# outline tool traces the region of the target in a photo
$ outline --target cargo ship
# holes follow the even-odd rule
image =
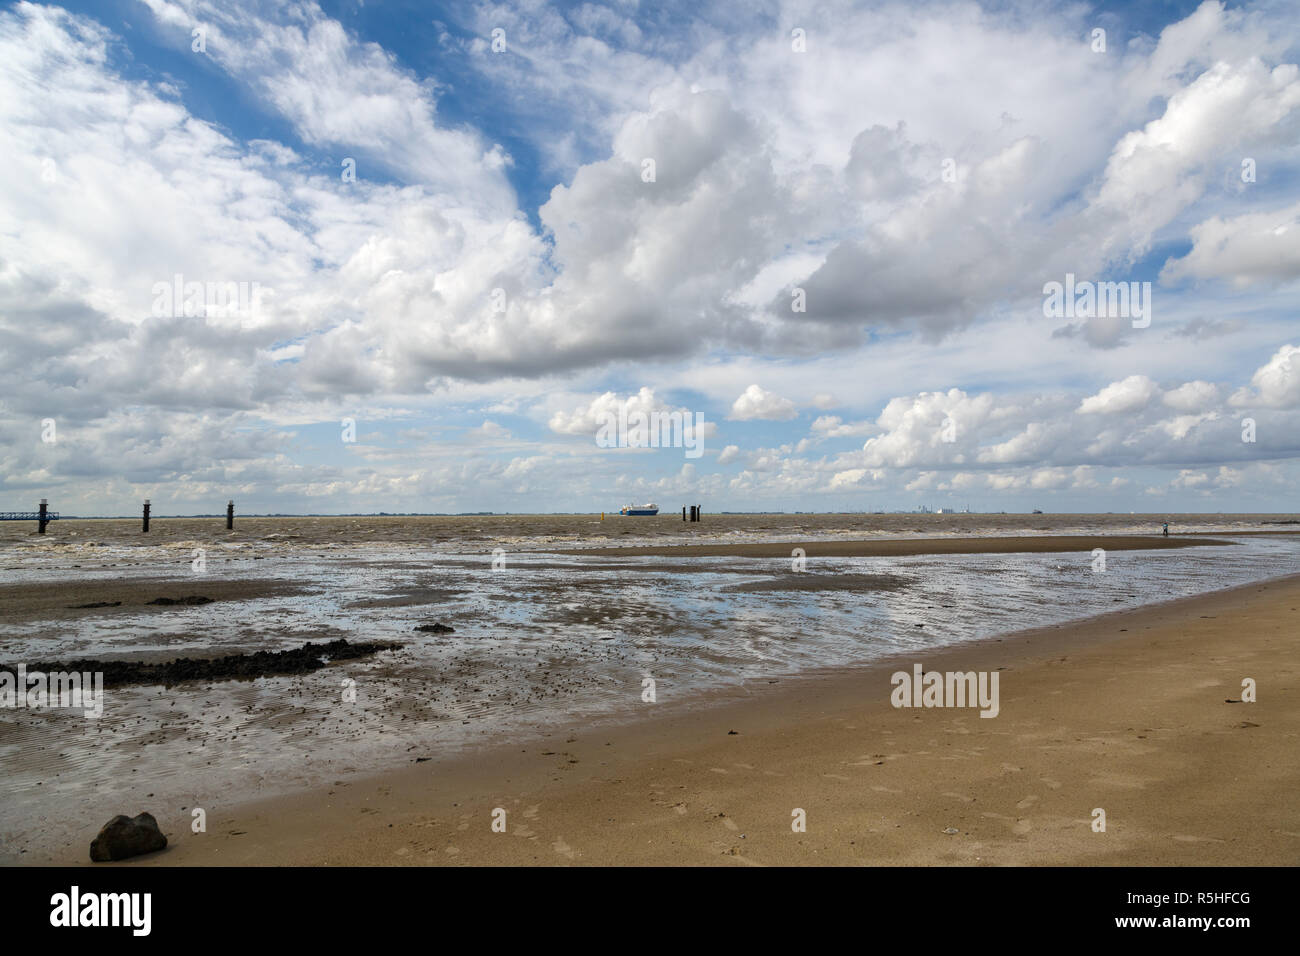
[[[620,509],[619,514],[625,516],[653,516],[657,515],[659,510],[657,504],[651,503],[641,505],[634,505],[630,504]]]

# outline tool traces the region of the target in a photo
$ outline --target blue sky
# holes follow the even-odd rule
[[[635,499],[724,510],[855,510],[966,506],[982,510],[1294,511],[1300,449],[1300,339],[1295,321],[1300,260],[1300,97],[1294,4],[553,4],[290,3],[112,0],[91,4],[7,4],[0,13],[0,156],[15,173],[0,194],[1,476],[9,508],[46,496],[67,512],[114,514],[149,496],[160,512],[208,511],[233,496],[249,511],[603,511]],[[1082,282],[1151,283],[1150,324],[1119,315],[1045,316],[1043,287],[1070,274]],[[703,414],[702,452],[597,445],[599,422],[620,412]],[[156,290],[184,282],[258,289],[244,309],[162,307]]]

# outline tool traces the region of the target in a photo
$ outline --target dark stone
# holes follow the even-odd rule
[[[88,609],[106,607],[113,607],[120,606],[122,602],[118,601],[110,602],[104,600],[99,602],[94,602],[81,605],[67,606],[70,609]]]
[[[438,622],[438,623],[416,626],[415,630],[421,632],[440,633],[453,633],[455,629],[450,626]]]
[[[208,603],[212,603],[214,599],[203,596],[194,595],[177,599],[161,597],[146,603],[150,605],[203,605]]]
[[[103,826],[90,846],[90,859],[95,862],[104,862],[120,860],[164,849],[167,845],[167,838],[160,831],[154,817],[145,811],[133,818],[118,814]]]

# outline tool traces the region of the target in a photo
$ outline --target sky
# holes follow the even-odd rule
[[[850,511],[969,507],[977,511],[1296,512],[1300,494],[1300,10],[1294,2],[1105,4],[752,2],[468,3],[106,0],[0,6],[0,494],[0,510],[31,510],[42,496],[63,514],[131,514],[149,497],[155,513],[218,513],[231,498],[241,513],[596,512],[651,500],[667,511]],[[602,423],[673,413],[692,426],[653,448],[623,430],[602,440]]]

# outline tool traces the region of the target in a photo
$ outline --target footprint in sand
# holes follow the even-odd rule
[[[683,803],[678,803],[671,808],[679,815],[686,815],[688,811],[687,805]]]
[[[1060,782],[1054,779],[1046,777],[1039,778],[1039,782],[1053,790],[1059,789],[1062,785]]]
[[[710,772],[727,775],[728,771],[723,768],[714,767],[710,768]]]
[[[893,793],[895,794],[904,792],[904,791],[879,785],[874,785],[870,788],[874,791],[885,793]]]
[[[410,847],[401,847],[395,851],[395,855],[401,857],[405,857],[411,853]]]
[[[837,774],[830,773],[826,773],[821,776],[829,778],[838,780],[843,781],[848,781],[851,779],[849,777]]]
[[[973,797],[954,792],[943,792],[941,795],[953,798],[966,803],[971,803],[975,802],[975,798]]]
[[[535,819],[539,812],[539,805],[532,805],[524,811],[522,815],[526,819]]]
[[[1032,824],[1030,820],[1026,819],[1019,819],[1012,827],[1013,834],[1022,835],[1029,833],[1032,829]]]
[[[729,818],[724,817],[721,821],[726,828],[733,831],[737,831],[739,828],[735,822]]]
[[[1016,808],[1021,810],[1028,809],[1038,802],[1039,797],[1035,795],[1029,795],[1016,804]]]
[[[460,851],[457,847],[450,845],[444,850],[448,856],[455,856],[459,855]]]
[[[552,844],[552,848],[559,854],[570,860],[576,859],[578,853],[561,838],[557,838]]]

